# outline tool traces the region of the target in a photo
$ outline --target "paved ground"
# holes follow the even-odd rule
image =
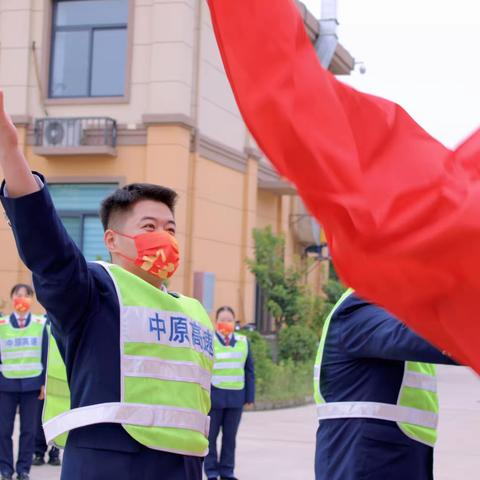
[[[268,412],[254,412],[245,414],[239,434],[237,458],[238,464],[237,475],[242,480],[260,480],[266,478],[278,480],[313,480],[313,466],[314,440],[316,424],[313,406]],[[480,478],[480,451],[478,447],[480,435],[480,382],[476,376],[466,368],[452,367],[439,367],[441,408],[439,440],[436,450],[435,480],[472,480]],[[59,469],[47,466],[33,468],[31,474],[32,480],[59,480]],[[158,480],[168,480],[160,476]]]

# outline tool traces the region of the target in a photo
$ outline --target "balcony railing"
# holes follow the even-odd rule
[[[67,117],[53,118],[49,117],[36,120],[34,133],[35,137],[35,145],[34,152],[40,155],[50,156],[51,155],[87,155],[91,154],[116,155],[117,129],[117,124],[114,119],[107,117]]]

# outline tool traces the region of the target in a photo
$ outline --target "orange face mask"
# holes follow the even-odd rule
[[[180,261],[179,249],[177,241],[172,235],[165,231],[158,232],[148,232],[134,236],[130,236],[116,232],[119,235],[134,240],[137,252],[136,260],[119,253],[119,255],[130,261],[152,275],[164,280],[172,276],[178,268]]]
[[[28,312],[31,308],[32,303],[32,299],[31,299],[27,297],[14,297],[13,300],[13,306],[16,312],[20,313],[24,313]]]
[[[234,327],[235,327],[234,323],[230,322],[226,322],[220,321],[216,323],[216,330],[220,333],[225,336],[232,334],[234,331]]]

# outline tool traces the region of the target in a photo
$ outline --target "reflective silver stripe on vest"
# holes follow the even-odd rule
[[[234,351],[230,352],[220,352],[215,354],[216,359],[234,359],[243,358],[244,356],[243,352],[239,351]]]
[[[0,371],[4,372],[17,371],[34,371],[38,370],[43,371],[43,365],[40,363],[31,363],[29,364],[4,364],[0,365]]]
[[[211,376],[209,371],[192,362],[172,361],[149,357],[122,355],[122,371],[124,376],[129,377],[143,377],[174,381],[196,383],[206,390],[210,392],[211,382],[210,384]]]
[[[76,408],[59,415],[43,424],[46,440],[50,442],[58,436],[71,430],[89,425],[104,423],[113,423],[149,427],[161,427],[187,429],[197,431],[208,437],[210,420],[208,416],[191,409],[161,406],[153,406],[132,403],[125,404],[119,403],[107,403]]]
[[[416,372],[407,371],[405,374],[402,386],[405,386],[425,390],[433,392],[437,392],[437,382],[436,377]]]
[[[213,369],[243,369],[244,367],[244,363],[242,362],[220,362],[214,364]]]
[[[40,350],[30,350],[20,351],[15,351],[3,352],[2,351],[1,356],[3,360],[13,359],[30,358],[40,357],[42,355],[41,354]]]
[[[333,402],[320,405],[317,405],[317,414],[319,420],[346,418],[369,418],[385,420],[402,423],[407,423],[433,429],[437,428],[438,419],[438,415],[433,412],[396,405],[372,402]]]
[[[318,380],[320,375],[320,367],[319,365],[315,365],[314,368],[314,380]]]
[[[227,376],[215,375],[213,376],[212,377],[212,384],[214,385],[218,385],[222,383],[226,383],[243,382],[244,380],[244,376]]]

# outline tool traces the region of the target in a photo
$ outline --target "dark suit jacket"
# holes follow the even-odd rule
[[[65,362],[71,394],[71,408],[120,401],[120,347],[119,304],[113,281],[101,265],[87,262],[81,252],[67,233],[57,214],[46,186],[33,194],[14,199],[5,196],[5,185],[1,185],[0,198],[11,224],[20,256],[32,273],[38,299],[47,311],[60,352]],[[80,428],[70,432],[67,446],[136,453],[143,449],[140,444],[130,437],[121,425],[104,423]],[[185,456],[185,469],[197,471],[200,459]],[[156,458],[162,455],[166,458],[177,455],[164,452],[157,452]]]
[[[403,378],[405,361],[451,364],[455,363],[405,326],[385,310],[369,303],[352,294],[344,300],[332,317],[325,344],[320,378],[322,395],[327,402],[366,401],[396,404]],[[431,480],[433,476],[433,449],[406,436],[394,422],[369,419],[332,419],[321,421],[317,434],[316,469],[316,480],[404,480],[408,478],[419,480]]]

